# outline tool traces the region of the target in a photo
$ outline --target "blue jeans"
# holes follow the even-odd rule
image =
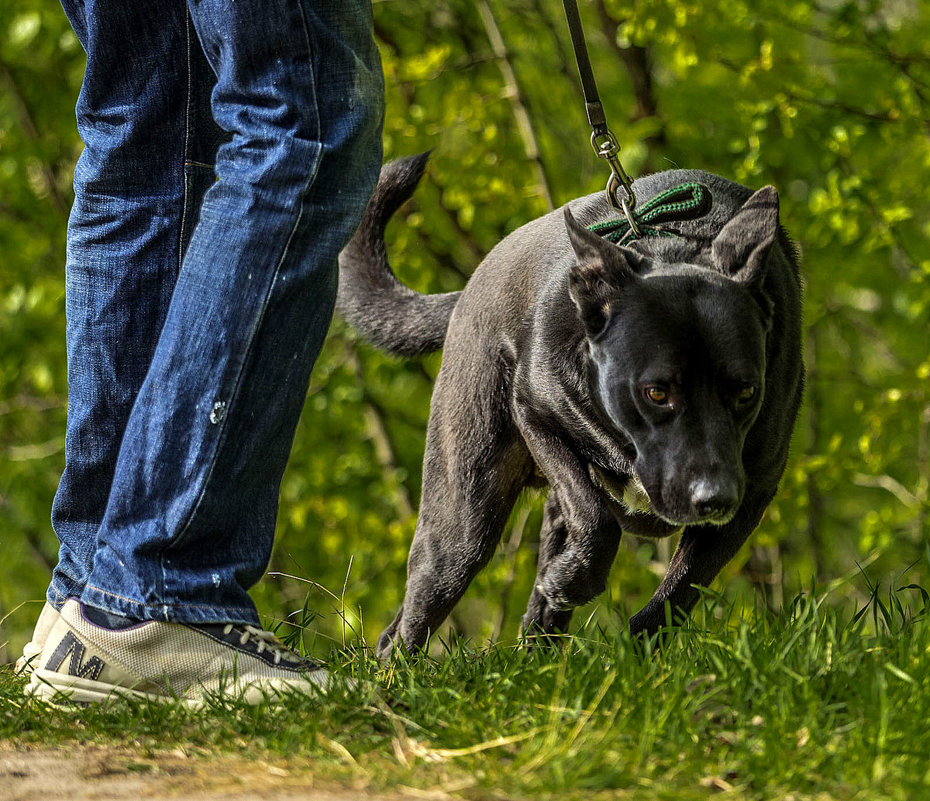
[[[337,283],[337,256],[356,226],[380,169],[383,86],[379,55],[373,40],[370,0],[63,0],[64,8],[89,57],[76,113],[85,148],[75,170],[75,200],[69,224],[66,270],[69,399],[65,468],[53,506],[53,523],[62,547],[47,598],[55,607],[71,596],[118,615],[183,622],[258,622],[247,589],[260,578],[270,557],[280,484],[312,369],[330,321]]]

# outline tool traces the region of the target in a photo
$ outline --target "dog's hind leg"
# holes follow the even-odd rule
[[[467,486],[452,491],[445,475],[437,477],[435,468],[425,467],[423,496],[417,527],[409,556],[406,592],[401,609],[389,627],[382,633],[377,645],[377,656],[382,659],[389,655],[395,643],[401,641],[410,650],[422,648],[431,634],[437,631],[476,575],[491,560],[510,510],[522,486],[522,481],[499,481],[501,473],[509,472],[499,464],[476,464],[468,476],[456,476],[455,481],[464,479]]]
[[[494,552],[514,502],[532,473],[531,459],[505,407],[493,401],[501,396],[487,370],[482,376],[466,375],[450,368],[455,366],[455,353],[444,365],[434,391],[424,462],[422,496],[416,531],[409,555],[406,592],[400,612],[379,639],[376,650],[382,660],[401,642],[411,651],[422,648],[431,634],[436,632],[478,572],[487,564]]]

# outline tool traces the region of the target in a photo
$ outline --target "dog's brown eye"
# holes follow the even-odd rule
[[[740,405],[744,405],[750,402],[755,396],[757,388],[751,385],[746,385],[740,389],[740,390],[737,394],[737,403]]]
[[[669,392],[664,388],[656,386],[650,386],[645,389],[645,394],[648,400],[657,405],[666,405],[669,401]]]

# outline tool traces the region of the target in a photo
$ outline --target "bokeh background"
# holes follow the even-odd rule
[[[756,188],[771,182],[781,190],[782,218],[803,251],[808,388],[782,489],[755,535],[717,584],[740,605],[779,608],[800,591],[829,592],[832,600],[861,600],[875,587],[930,584],[930,245],[930,5],[914,0],[757,0],[581,0],[582,14],[606,111],[632,175],[679,166],[711,170]],[[581,93],[559,0],[375,0],[374,12],[387,82],[386,158],[435,149],[428,173],[418,193],[389,228],[391,257],[399,277],[420,291],[459,289],[488,249],[516,227],[577,195],[602,189],[607,174],[590,149]],[[80,150],[72,113],[83,71],[83,52],[54,0],[0,0],[0,662],[16,656],[37,615],[57,549],[48,513],[62,465],[67,399],[64,335],[63,254],[73,166]],[[405,362],[374,352],[337,319],[317,366],[282,491],[278,538],[269,573],[253,592],[268,621],[288,617],[307,624],[305,643],[318,653],[358,631],[373,641],[402,598],[406,554],[414,529],[428,400],[441,355]],[[493,563],[482,573],[449,621],[452,629],[479,644],[490,638],[512,641],[531,585],[543,494],[528,494],[514,510]],[[628,539],[620,549],[608,592],[577,616],[622,621],[651,595],[674,544]]]

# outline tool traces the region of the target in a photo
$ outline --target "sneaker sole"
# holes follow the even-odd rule
[[[15,662],[14,671],[16,675],[24,676],[28,676],[33,673],[41,655],[41,649],[30,648],[31,642],[24,650],[23,655]]]
[[[306,695],[305,690],[301,690],[288,683],[283,683],[277,686],[273,683],[247,685],[231,693],[220,689],[211,691],[204,688],[204,699],[144,692],[120,685],[114,685],[95,680],[72,676],[49,670],[37,669],[33,673],[24,691],[26,695],[38,698],[56,706],[75,704],[84,706],[125,698],[163,703],[178,703],[191,709],[201,709],[208,697],[227,698],[251,705],[269,702],[282,702],[291,694]],[[325,688],[310,680],[309,685],[314,685],[317,692],[325,693]]]
[[[122,699],[130,699],[150,701],[161,703],[179,703],[190,708],[200,708],[204,703],[202,699],[194,699],[139,691],[125,686],[109,684],[95,680],[66,675],[53,671],[35,669],[24,691],[26,695],[38,698],[56,706],[75,704],[83,706]]]

